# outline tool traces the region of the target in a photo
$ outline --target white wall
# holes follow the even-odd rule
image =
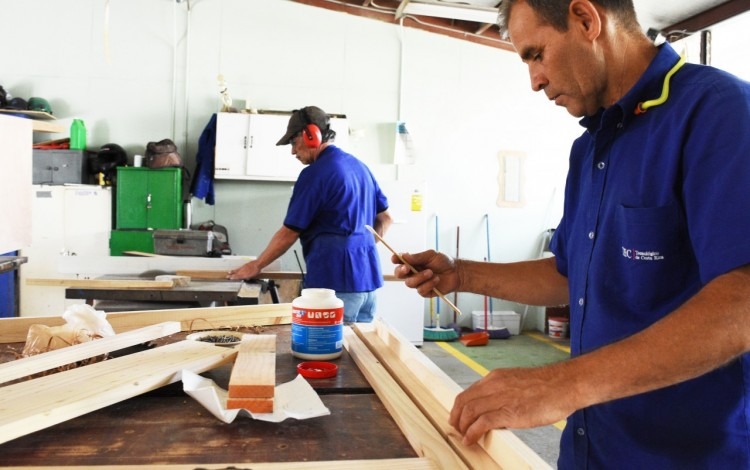
[[[461,226],[461,256],[476,259],[486,257],[484,214],[490,215],[492,261],[522,260],[537,255],[541,233],[559,221],[569,145],[580,130],[575,119],[531,91],[525,67],[513,53],[412,29],[281,0],[195,0],[178,3],[168,0],[0,0],[4,23],[0,31],[0,84],[17,97],[47,97],[61,124],[68,126],[73,118],[82,118],[87,125],[90,149],[114,142],[124,146],[130,155],[143,152],[147,142],[171,136],[192,168],[200,133],[210,117],[221,106],[217,76],[223,74],[237,106],[248,98],[254,108],[289,110],[314,103],[329,112],[346,114],[354,131],[348,149],[367,163],[381,180],[425,181],[425,210],[440,217],[439,249],[454,255],[456,226]],[[229,227],[231,247],[239,254],[258,254],[281,223],[292,188],[289,183],[217,182],[216,207],[195,200],[193,222],[212,219]],[[525,206],[518,208],[498,208],[498,153],[509,150],[525,152]],[[394,130],[397,119],[405,119],[417,150],[417,164],[397,167],[393,164]],[[461,293],[458,305],[466,312],[483,309],[481,297]],[[296,259],[291,251],[282,258],[281,269],[297,270]],[[523,310],[523,306],[495,302],[495,309]],[[41,134],[36,141],[62,137]]]

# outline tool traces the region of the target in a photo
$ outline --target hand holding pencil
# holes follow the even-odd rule
[[[376,238],[379,241],[390,251],[396,256],[398,257],[401,262],[415,274],[419,272],[410,264],[396,251],[369,225],[365,225],[368,231],[370,231]],[[455,311],[458,316],[462,316],[462,313],[458,307],[441,293],[437,288],[432,288],[433,292],[437,295],[448,305]]]

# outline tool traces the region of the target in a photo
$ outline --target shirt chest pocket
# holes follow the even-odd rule
[[[641,208],[621,206],[617,208],[616,218],[620,243],[618,260],[623,278],[618,281],[627,292],[627,296],[634,304],[652,308],[669,299],[682,290],[687,282],[693,257],[684,219],[677,205]]]

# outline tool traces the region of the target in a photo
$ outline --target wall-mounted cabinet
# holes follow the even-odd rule
[[[285,134],[290,115],[289,113],[248,114],[232,113],[217,113],[217,130],[214,165],[216,179],[234,179],[288,181],[295,181],[304,166],[292,155],[290,146],[275,146],[279,139]],[[331,117],[331,127],[336,133],[335,143],[345,148],[348,137],[348,125],[346,117]]]

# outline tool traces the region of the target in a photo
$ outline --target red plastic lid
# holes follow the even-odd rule
[[[337,365],[329,362],[316,361],[301,362],[297,366],[298,373],[304,377],[309,378],[327,378],[336,376],[338,368]]]

